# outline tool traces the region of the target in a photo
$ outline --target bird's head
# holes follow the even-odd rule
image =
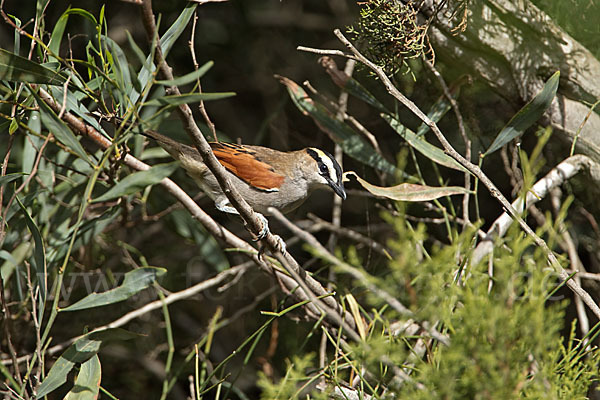
[[[335,193],[345,200],[346,196],[342,180],[342,170],[339,164],[331,154],[325,151],[315,148],[310,147],[305,150],[309,157],[309,161],[307,164],[308,171],[304,171],[311,182],[317,185],[322,185],[330,187]]]

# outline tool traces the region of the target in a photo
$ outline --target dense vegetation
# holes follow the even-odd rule
[[[600,91],[596,14],[600,8],[591,0],[584,17],[560,1],[531,3],[446,1],[288,2],[136,2],[73,4],[39,0],[34,9],[9,1],[2,3],[0,32],[1,286],[0,370],[5,398],[281,398],[397,399],[466,398],[597,398],[600,258],[597,191],[600,176],[597,101]],[[209,140],[238,141],[289,150],[315,145],[334,153],[346,170],[348,199],[343,202],[329,192],[316,192],[297,212],[269,217],[270,228],[287,242],[287,254],[276,251],[272,237],[261,243],[267,253],[259,255],[254,216],[234,201],[242,218],[222,214],[168,154],[138,133],[148,128],[201,148]]]

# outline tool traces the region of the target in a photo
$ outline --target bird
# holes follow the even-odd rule
[[[264,239],[269,231],[265,215],[270,215],[269,208],[272,207],[284,213],[288,213],[301,205],[315,189],[330,189],[345,201],[346,194],[343,184],[341,167],[334,157],[326,151],[313,147],[308,147],[300,150],[285,152],[261,146],[218,142],[208,142],[217,159],[226,170],[232,184],[257,214],[263,225],[256,241]],[[216,179],[204,163],[200,154],[196,148],[179,142],[152,130],[144,130],[141,134],[152,139],[175,159],[179,161],[188,174],[213,201],[219,211],[232,214],[240,214],[231,204]]]

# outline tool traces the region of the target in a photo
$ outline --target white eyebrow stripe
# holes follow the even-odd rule
[[[333,162],[329,156],[324,152],[321,150],[316,148],[312,148],[317,154],[319,157],[320,161],[324,163],[327,166],[328,170],[329,176],[332,181],[337,183],[338,180],[336,170],[334,166]]]

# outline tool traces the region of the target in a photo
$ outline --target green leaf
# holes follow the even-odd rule
[[[8,174],[0,177],[0,185],[3,185],[10,182],[30,174],[22,172],[18,172],[16,173]]]
[[[193,2],[188,2],[188,4],[177,19],[160,39],[161,48],[164,56],[166,58],[172,47],[175,42],[183,32],[187,26],[196,9],[197,4]],[[145,88],[149,81],[153,77],[152,75],[156,68],[153,63],[153,57],[155,50],[153,49],[152,53],[147,57],[145,62],[142,63],[143,66],[138,75],[137,79],[141,87]],[[140,95],[137,91],[133,91],[130,97],[132,103],[138,102]],[[145,92],[144,97],[148,95]]]
[[[381,117],[402,137],[415,149],[426,157],[438,164],[461,171],[466,171],[466,169],[455,160],[449,156],[441,149],[429,143],[423,138],[418,136],[409,129],[404,126],[392,116],[388,114],[381,114]]]
[[[60,47],[66,26],[69,16],[68,9],[59,19],[53,29],[48,46],[48,47],[52,54],[59,55]],[[56,61],[56,58],[50,57],[50,61]]]
[[[516,114],[513,117],[497,136],[492,144],[484,154],[486,156],[499,149],[512,140],[521,135],[543,115],[546,110],[551,104],[556,94],[558,87],[560,75],[560,71],[556,71],[548,80],[541,91]]]
[[[426,116],[433,122],[438,123],[445,114],[451,109],[451,105],[445,96],[441,96],[432,106]],[[419,138],[430,130],[429,126],[423,122],[419,127],[416,134]]]
[[[76,154],[91,165],[92,163],[82,146],[72,131],[68,127],[40,97],[35,91],[31,91],[37,102],[41,116],[42,123],[50,132],[54,134],[58,141],[59,141]]]
[[[45,248],[43,242],[39,229],[25,207],[17,196],[16,200],[20,207],[25,218],[26,223],[34,241],[34,258],[42,300],[46,298],[46,294],[47,272]]]
[[[344,172],[344,179],[347,180],[347,176],[354,176],[364,189],[376,196],[390,199],[398,201],[415,202],[430,201],[442,197],[459,194],[474,193],[462,187],[449,186],[445,187],[434,187],[423,185],[405,183],[390,187],[384,187],[373,185],[361,178],[353,171]]]
[[[167,86],[178,86],[187,84],[195,81],[205,75],[206,72],[214,65],[214,61],[209,61],[197,70],[178,78],[171,80],[160,80],[156,81],[156,83]]]
[[[20,41],[20,33],[19,29],[15,29],[14,32],[14,45],[13,49],[15,54],[19,54],[21,42]],[[13,15],[15,25],[16,27],[21,28],[22,24],[20,19],[14,16]]]
[[[4,49],[0,49],[0,80],[4,80],[16,82],[22,82],[53,85],[62,85],[67,79],[58,72],[42,66],[23,57],[19,56]]]
[[[125,31],[130,46],[133,51],[138,59],[139,62],[146,68],[148,68],[148,65],[146,65],[147,60],[146,57],[143,52],[136,43],[129,31]]]
[[[427,114],[427,117],[432,121],[436,123],[440,121],[441,119],[452,107],[450,102],[445,95],[441,95],[431,108]],[[448,89],[453,99],[457,99],[460,93],[460,90],[463,84],[469,82],[470,77],[463,75],[453,82]],[[417,131],[417,136],[422,136],[430,130],[429,126],[423,122],[422,122]]]
[[[63,399],[70,400],[96,400],[99,394],[101,378],[101,365],[97,353],[88,360],[83,363],[82,364],[76,379],[74,387],[67,394]]]
[[[78,100],[76,96],[66,96],[66,111],[74,114],[80,118],[99,132],[103,134],[107,139],[112,139],[105,131],[100,123],[94,118],[92,113]],[[56,87],[51,87],[50,93],[54,98],[58,99],[58,98],[62,99],[62,88]],[[36,132],[40,132],[39,128]]]
[[[120,91],[128,95],[131,91],[133,85],[129,71],[129,63],[123,51],[119,45],[111,39],[105,36],[100,37],[110,49],[113,55],[111,62],[114,71],[115,81],[119,83]]]
[[[164,96],[148,101],[143,104],[146,106],[171,106],[171,107],[202,101],[214,100],[221,99],[237,95],[233,92],[224,92],[222,93],[202,93],[186,94],[178,95]]]
[[[11,122],[9,128],[9,134],[11,135],[17,130],[19,126],[18,120],[16,117],[12,117],[14,118],[11,118]]]
[[[349,77],[343,86],[343,87],[348,93],[370,105],[376,108],[382,112],[389,112],[386,107],[359,82],[353,78]]]
[[[191,1],[182,12],[175,22],[171,26],[163,36],[161,37],[160,42],[163,55],[166,58],[176,40],[177,40],[187,27],[188,24],[196,9],[197,4]]]
[[[14,249],[9,253],[5,250],[0,250],[0,258],[6,260],[0,267],[0,274],[6,283],[17,267],[22,264],[25,259],[30,252],[31,247],[33,247],[33,244],[29,242],[23,242]]]
[[[329,57],[322,57],[319,62],[330,76],[333,82],[338,86],[343,89],[351,95],[368,104],[376,108],[382,112],[389,113],[385,106],[374,96],[359,82],[352,77],[346,74],[345,71],[339,70],[335,62]]]
[[[152,185],[159,183],[163,179],[175,171],[179,165],[176,161],[172,163],[162,164],[154,166],[148,170],[144,171],[140,171],[127,176],[110,189],[105,193],[92,201],[97,202],[105,201],[120,197],[129,195],[140,191],[146,187]]]
[[[72,14],[81,16],[87,19],[92,23],[95,25],[98,25],[98,22],[94,15],[88,11],[84,9],[78,8],[70,8],[62,15],[70,15]],[[101,7],[104,8],[104,5]]]
[[[125,274],[124,280],[121,285],[113,289],[100,293],[92,293],[75,303],[65,308],[63,308],[59,311],[75,311],[107,305],[123,301],[129,298],[140,291],[145,289],[155,282],[157,278],[163,275],[167,271],[163,268],[146,267],[136,269]]]
[[[285,85],[292,100],[299,110],[305,115],[310,116],[320,129],[327,133],[333,141],[340,144],[344,152],[353,158],[363,163],[372,167],[388,173],[395,173],[397,169],[377,152],[370,144],[365,141],[361,135],[356,132],[349,126],[336,118],[322,105],[313,101],[301,87],[293,81],[285,77],[277,76],[281,83]]]
[[[59,357],[50,370],[46,377],[39,386],[36,394],[36,398],[44,397],[65,383],[69,373],[76,364],[84,363],[97,354],[101,347],[106,342],[110,340],[128,340],[139,336],[135,334],[121,329],[116,328],[104,330],[87,334],[78,339]]]
[[[24,135],[22,154],[21,171],[22,171],[28,174],[32,172],[37,156],[37,151],[40,147],[43,139],[34,135]],[[41,119],[39,111],[32,111],[29,115],[27,125],[29,130],[34,133],[41,134]],[[25,181],[27,177],[22,180]]]

